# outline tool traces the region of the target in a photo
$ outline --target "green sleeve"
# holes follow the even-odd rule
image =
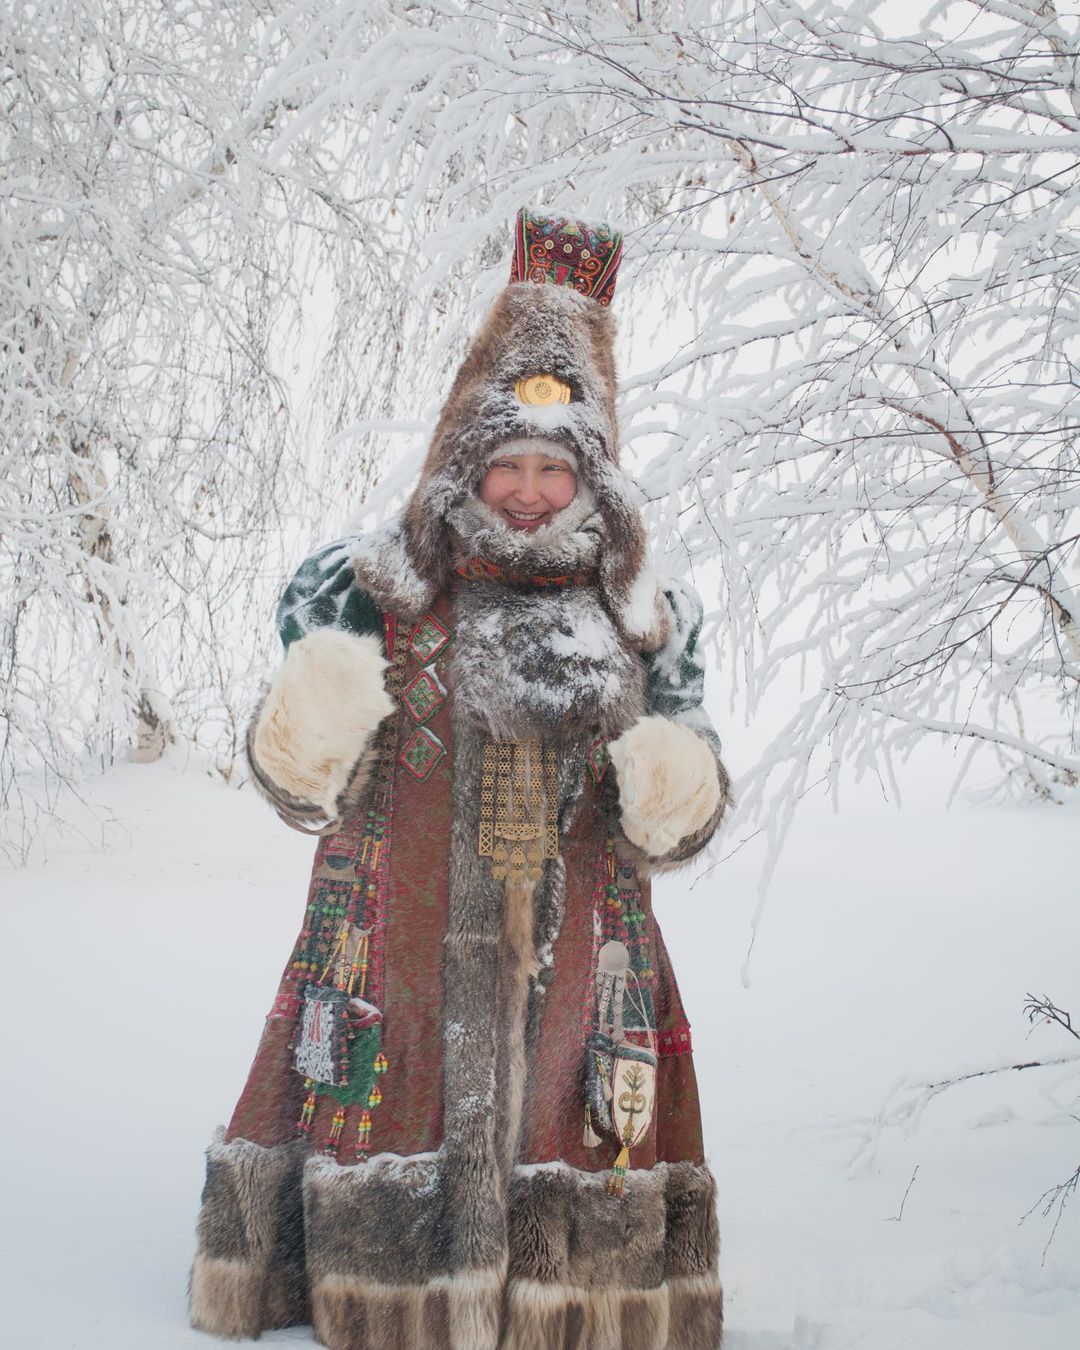
[[[649,712],[671,718],[695,721],[706,718],[702,708],[704,693],[704,662],[697,646],[703,620],[703,605],[696,592],[686,583],[675,580],[665,580],[664,591],[673,615],[672,634],[662,649],[643,655],[646,669],[646,700]]]
[[[382,614],[368,593],[357,586],[352,561],[352,550],[355,540],[347,538],[322,547],[303,562],[287,588],[277,608],[277,621],[281,639],[285,647],[316,628],[331,627],[359,635],[383,635]]]

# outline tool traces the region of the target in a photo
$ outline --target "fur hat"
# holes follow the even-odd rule
[[[404,517],[404,546],[417,573],[437,591],[447,584],[450,554],[449,519],[453,506],[477,492],[491,456],[505,443],[542,437],[574,456],[579,479],[591,489],[605,531],[598,578],[608,609],[630,643],[644,650],[656,649],[667,637],[668,611],[647,562],[646,538],[636,490],[619,470],[613,318],[609,308],[621,252],[621,236],[611,228],[558,220],[521,211],[517,224],[517,245],[510,283],[498,297],[458,372],[438,422],[419,480]],[[555,401],[525,402],[538,376],[549,377]]]

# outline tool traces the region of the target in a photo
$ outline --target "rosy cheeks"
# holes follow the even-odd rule
[[[533,531],[550,522],[553,517],[574,499],[577,489],[576,474],[564,461],[537,452],[493,460],[479,489],[480,499],[513,529]]]

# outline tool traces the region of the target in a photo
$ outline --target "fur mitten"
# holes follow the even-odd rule
[[[643,716],[607,748],[618,780],[622,828],[630,842],[655,859],[671,853],[681,841],[697,833],[717,817],[726,797],[726,781],[722,781],[718,761],[709,743],[690,729],[661,715]]]
[[[395,707],[385,689],[383,675],[387,665],[379,639],[325,628],[313,631],[291,645],[265,696],[248,742],[253,765],[273,801],[276,791],[292,801],[319,807],[328,819],[338,816],[346,788],[355,793],[366,750],[378,725]]]

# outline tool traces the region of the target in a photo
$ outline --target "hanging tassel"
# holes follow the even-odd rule
[[[378,1106],[383,1099],[381,1090],[377,1083],[372,1088],[369,1094],[368,1105],[373,1108]]]
[[[600,1146],[602,1140],[592,1127],[590,1106],[586,1103],[585,1110],[585,1125],[583,1137],[583,1146],[587,1149],[593,1149]]]
[[[372,1119],[371,1112],[365,1109],[361,1114],[358,1125],[357,1148],[358,1161],[367,1161],[370,1153],[370,1140],[372,1128]]]
[[[309,1078],[305,1080],[305,1087],[308,1091],[308,1095],[302,1107],[300,1118],[297,1127],[297,1134],[311,1133],[317,1102],[317,1096],[313,1088],[313,1080]]]
[[[336,1156],[339,1146],[341,1137],[345,1122],[345,1111],[339,1104],[333,1115],[329,1135],[323,1149],[323,1153],[332,1156]]]
[[[618,1197],[624,1196],[625,1178],[629,1165],[629,1148],[624,1144],[614,1163],[605,1188],[608,1195]]]

